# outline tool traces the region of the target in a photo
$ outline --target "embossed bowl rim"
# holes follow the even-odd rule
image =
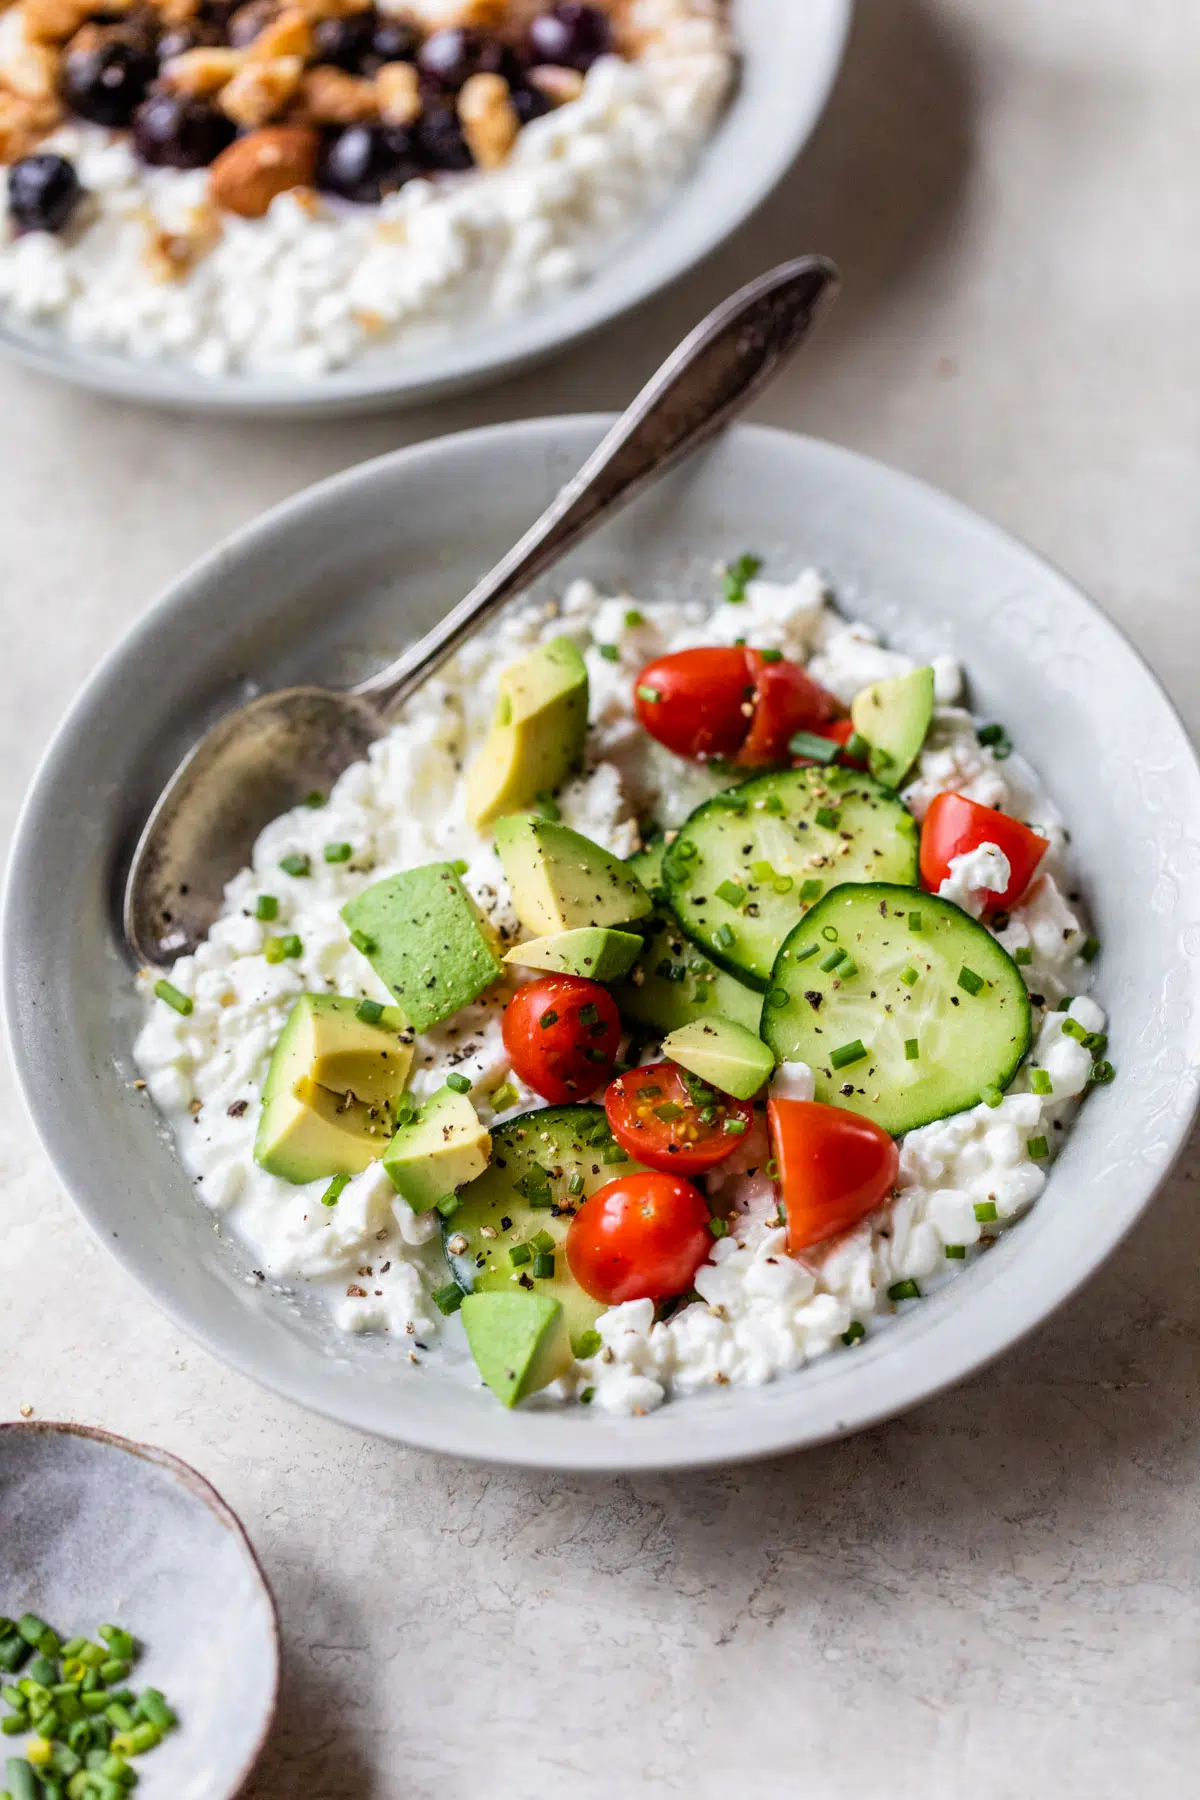
[[[536,1466],[604,1470],[698,1466],[781,1452],[854,1431],[921,1402],[1000,1355],[1082,1286],[1138,1218],[1175,1161],[1197,1108],[1200,1026],[1200,767],[1179,719],[1153,676],[1114,625],[1074,586],[1024,546],[934,489],[842,448],[764,428],[741,427],[659,487],[563,566],[558,579],[590,571],[609,592],[713,591],[715,562],[753,547],[780,576],[814,563],[828,570],[849,615],[868,620],[914,654],[959,653],[981,714],[1003,720],[1062,808],[1071,828],[1080,883],[1105,950],[1095,965],[1095,991],[1109,1010],[1116,1083],[1090,1097],[1039,1205],[982,1260],[851,1354],[835,1354],[762,1388],[717,1388],[636,1419],[592,1416],[592,1409],[503,1411],[485,1392],[428,1367],[415,1369],[386,1342],[340,1338],[302,1305],[263,1288],[193,1194],[152,1106],[134,1090],[130,1046],[138,1018],[111,904],[142,812],[185,747],[250,679],[269,685],[329,672],[335,650],[367,646],[380,660],[395,646],[397,611],[419,630],[517,535],[600,438],[605,417],[539,419],[461,434],[388,455],[317,485],[254,522],[184,575],[114,649],[74,702],[35,778],[15,837],[3,921],[5,1007],[13,1055],[29,1109],[59,1175],[102,1242],[179,1323],[236,1366],[293,1399],[358,1427],[455,1455]]]

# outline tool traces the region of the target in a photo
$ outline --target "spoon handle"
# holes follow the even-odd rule
[[[783,264],[753,281],[716,308],[667,359],[586,462],[524,536],[436,626],[392,663],[353,690],[386,713],[403,703],[461,644],[609,515],[681,459],[714,436],[757,397],[806,338],[837,290],[840,278],[834,264],[822,256],[809,256]]]

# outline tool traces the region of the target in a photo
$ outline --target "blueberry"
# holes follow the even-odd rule
[[[279,8],[275,0],[248,0],[247,4],[240,5],[231,14],[225,27],[225,34],[230,45],[235,48],[247,48],[278,15]]]
[[[551,102],[537,89],[523,84],[513,88],[511,92],[511,103],[522,127],[552,110]]]
[[[574,68],[583,72],[612,48],[612,34],[608,19],[598,7],[584,4],[559,4],[533,20],[529,29],[529,50],[533,62]]]
[[[45,152],[21,158],[10,168],[8,186],[8,209],[17,229],[57,232],[65,225],[81,196],[82,190],[73,164],[61,155]]]
[[[173,93],[163,92],[151,95],[135,113],[133,123],[134,139],[138,153],[146,164],[183,169],[208,166],[233,140],[237,130],[232,122],[210,104]]]
[[[224,34],[218,26],[196,19],[185,25],[171,26],[164,30],[157,40],[156,53],[160,65],[193,49],[218,45],[224,42]]]
[[[473,156],[465,140],[454,108],[442,104],[428,107],[416,126],[416,142],[421,159],[428,168],[441,171],[464,171],[473,167]]]
[[[414,61],[419,47],[419,35],[412,26],[397,18],[385,15],[378,17],[373,35],[371,49],[380,64],[391,62]]]
[[[378,21],[373,8],[340,17],[325,18],[318,22],[315,32],[316,55],[317,61],[333,64],[351,73],[360,73],[371,54],[373,41]]]
[[[127,126],[157,73],[156,59],[149,51],[120,39],[109,39],[67,52],[63,65],[62,91],[67,105],[80,116],[110,128]]]
[[[445,93],[456,93],[472,75],[483,72],[503,74],[513,87],[521,80],[521,64],[512,51],[497,39],[472,28],[454,27],[433,32],[423,43],[417,57],[417,64],[427,86]]]
[[[318,165],[317,185],[324,190],[359,204],[375,204],[421,172],[412,135],[401,128],[360,125],[350,126],[325,139]]]

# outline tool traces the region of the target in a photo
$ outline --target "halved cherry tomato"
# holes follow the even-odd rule
[[[632,1069],[612,1082],[604,1095],[608,1121],[619,1144],[640,1162],[651,1168],[686,1175],[700,1174],[725,1159],[743,1139],[753,1120],[753,1107],[687,1078],[675,1063],[667,1061]]]
[[[519,988],[505,1010],[501,1034],[513,1068],[519,1077],[551,1103],[562,1104],[584,1100],[611,1078],[621,1034],[620,1017],[612,997],[600,983],[569,975],[547,976]]]
[[[635,704],[639,720],[651,736],[678,755],[697,758],[730,757],[737,751],[748,733],[754,683],[742,648],[704,647],[668,654],[645,666],[635,683]]]
[[[1007,910],[1018,902],[1031,881],[1050,842],[1019,821],[955,793],[938,794],[929,807],[922,826],[920,846],[920,872],[927,889],[935,893],[950,873],[950,861],[987,843],[995,844],[1008,860],[1013,874],[1003,893],[988,893],[983,907],[986,912]]]
[[[867,758],[849,755],[844,748],[855,734],[855,728],[850,718],[833,720],[814,729],[814,735],[829,739],[843,747],[836,760],[840,765],[861,770],[867,769]],[[815,759],[801,756],[792,758],[793,767],[813,766]]]
[[[755,691],[754,708],[749,731],[735,760],[744,767],[785,767],[789,761],[789,743],[796,731],[824,732],[840,710],[838,700],[811,677],[798,663],[783,658],[769,660],[763,652],[748,649],[745,653]]]
[[[708,1205],[697,1187],[677,1176],[663,1173],[639,1173],[622,1176],[604,1186],[582,1204],[569,1226],[565,1242],[567,1260],[574,1278],[591,1297],[609,1306],[644,1298],[657,1300],[687,1291],[713,1247]]]
[[[768,1124],[786,1211],[788,1252],[795,1254],[846,1231],[885,1201],[898,1175],[899,1151],[893,1139],[876,1124],[845,1109],[812,1101],[780,1099],[768,1101]]]

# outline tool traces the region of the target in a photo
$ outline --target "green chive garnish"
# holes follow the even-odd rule
[[[910,987],[915,986],[919,978],[919,971],[911,965],[907,965],[900,973],[900,980]]]
[[[281,940],[284,958],[299,958],[303,951],[302,939],[295,933],[285,935]]]
[[[946,1258],[953,1260],[965,1260],[966,1256],[966,1247],[962,1245],[946,1245],[944,1253]]]
[[[664,1123],[673,1123],[684,1116],[684,1108],[676,1103],[667,1101],[652,1108],[654,1116]]]
[[[827,925],[822,928],[821,936],[827,941],[834,943],[838,942],[839,934],[838,929],[832,925]]]
[[[826,807],[820,807],[815,814],[815,820],[818,825],[829,830],[836,830],[841,816],[837,810]]]
[[[555,1258],[552,1253],[544,1252],[538,1252],[533,1259],[532,1274],[537,1279],[553,1279],[555,1272]]]
[[[821,960],[819,967],[824,972],[830,972],[837,968],[839,964],[845,961],[847,957],[847,953],[844,948],[838,946],[833,949]]]
[[[739,604],[745,601],[747,584],[759,573],[763,565],[760,557],[744,552],[726,567],[723,585],[723,599],[730,604]]]
[[[526,1243],[518,1243],[509,1248],[509,1260],[511,1265],[518,1267],[525,1265],[531,1260],[532,1252]]]
[[[336,864],[349,861],[353,853],[353,847],[348,842],[336,842],[325,845],[323,851],[324,861],[328,864]]]
[[[730,948],[735,941],[735,934],[728,925],[723,923],[714,934],[714,940],[718,946],[724,949]]]
[[[258,920],[268,922],[275,920],[278,913],[278,900],[276,896],[269,894],[260,894],[256,902],[255,915]]]
[[[868,741],[858,731],[853,731],[843,747],[845,755],[849,758],[861,761],[867,758],[870,748]]]
[[[976,1203],[973,1208],[976,1221],[980,1223],[989,1223],[997,1220],[998,1214],[995,1202],[989,1200],[984,1202]]]
[[[887,1297],[890,1302],[895,1303],[921,1297],[921,1291],[917,1282],[911,1278],[899,1281],[891,1285],[887,1291]]]
[[[793,878],[785,875],[775,877],[771,884],[774,892],[778,895],[784,895],[792,891],[794,884]]]
[[[349,939],[351,945],[361,953],[370,957],[376,950],[376,942],[362,931],[357,929],[350,932]]]
[[[849,1347],[865,1338],[866,1334],[866,1328],[860,1321],[854,1320],[842,1335],[842,1341],[845,1346]]]
[[[519,1100],[519,1094],[517,1090],[511,1083],[506,1081],[494,1090],[490,1097],[490,1104],[495,1111],[502,1112],[517,1104]]]
[[[435,1290],[432,1295],[432,1300],[442,1314],[448,1316],[458,1311],[464,1297],[463,1290],[455,1283],[449,1283]]]
[[[561,818],[561,810],[552,794],[547,791],[540,791],[535,795],[536,809],[543,818],[551,822],[558,822]]]
[[[839,1070],[850,1066],[866,1058],[868,1053],[860,1040],[857,1039],[836,1049],[831,1053],[830,1060],[832,1067]]]
[[[958,986],[964,989],[970,995],[977,996],[982,990],[986,984],[983,978],[968,967],[964,965],[960,970],[958,978]]]
[[[450,1219],[458,1210],[461,1205],[461,1198],[456,1192],[450,1192],[435,1203],[435,1210],[445,1219]]]
[[[1080,1023],[1068,1015],[1063,1021],[1061,1028],[1063,1035],[1071,1037],[1082,1045],[1089,1035]]]
[[[1030,1156],[1036,1160],[1043,1160],[1049,1157],[1049,1146],[1045,1136],[1039,1135],[1028,1140],[1027,1149]]]
[[[559,1015],[555,1009],[551,1008],[541,1014],[539,1018],[539,1028],[544,1029],[552,1028],[558,1021]]]
[[[909,926],[912,931],[919,932],[923,930],[923,921],[921,913],[915,911],[909,913],[908,920]]]
[[[820,947],[819,943],[813,943],[801,951],[797,952],[795,956],[796,963],[803,963],[819,953]]]
[[[654,704],[660,701],[661,697],[659,690],[647,684],[639,684],[636,690],[637,698],[647,704]]]
[[[1014,950],[1013,955],[1014,961],[1021,966],[1030,966],[1033,961],[1033,953],[1031,948],[1027,946],[1020,946]]]
[[[305,796],[303,804],[313,810],[323,808],[327,802],[327,797],[321,790],[314,790]]]
[[[331,1208],[336,1205],[341,1195],[351,1178],[346,1174],[340,1174],[333,1177],[321,1198],[321,1204],[326,1207]],[[103,1679],[104,1672],[103,1667],[101,1673]]]
[[[361,1022],[369,1024],[377,1024],[382,1017],[384,1008],[382,1004],[376,1001],[368,999],[363,999],[356,1009],[356,1018]]]
[[[645,623],[644,616],[639,610],[631,609],[624,614],[624,624],[626,628],[635,629]]]
[[[751,864],[751,874],[754,880],[759,883],[770,883],[775,877],[775,870],[769,861],[758,859]]]
[[[802,903],[810,903],[818,899],[823,891],[823,882],[817,878],[809,878],[802,883],[799,892],[799,897]]]
[[[311,863],[308,854],[291,853],[280,860],[279,864],[280,870],[296,878],[308,876],[311,870]]]
[[[783,660],[782,650],[774,648],[766,648],[759,652],[760,658],[764,664],[777,664]]]
[[[625,1162],[629,1160],[625,1151],[618,1145],[613,1144],[607,1147],[602,1154],[602,1162],[606,1165],[613,1165]]]
[[[725,1218],[713,1217],[708,1220],[708,1228],[712,1236],[718,1239],[727,1236],[729,1228]]]
[[[1112,1082],[1115,1076],[1115,1066],[1110,1062],[1101,1060],[1095,1063],[1091,1071],[1090,1080],[1094,1085],[1106,1085]]]
[[[194,1009],[194,1003],[191,997],[187,996],[171,983],[163,978],[155,983],[153,991],[156,997],[163,1001],[184,1017],[191,1015]]]
[[[1039,1067],[1035,1067],[1030,1070],[1030,1086],[1033,1093],[1039,1095],[1051,1095],[1053,1091],[1052,1079],[1046,1069]]]
[[[1081,958],[1088,963],[1092,962],[1099,953],[1101,946],[1099,940],[1092,936],[1087,936],[1079,952]]]
[[[906,1060],[913,1061],[920,1060],[919,1039],[913,1038],[905,1041],[905,1054]]]
[[[766,997],[766,1004],[776,1010],[782,1010],[788,1006],[790,997],[788,993],[784,988],[778,986],[770,989]]]
[[[858,973],[858,965],[848,958],[838,967],[837,973],[839,981],[849,980]]]
[[[723,880],[714,890],[718,897],[728,905],[739,910],[745,904],[747,897],[746,889],[731,880]]]
[[[597,646],[599,654],[606,660],[616,663],[620,658],[620,650],[616,644],[603,643]]]
[[[723,1126],[723,1133],[730,1135],[744,1135],[749,1128],[747,1123],[744,1119],[730,1117],[725,1119]]]
[[[470,1092],[472,1084],[470,1080],[458,1072],[450,1072],[446,1078],[446,1086],[456,1093],[465,1094]]]
[[[792,736],[788,745],[789,752],[796,756],[803,757],[820,764],[828,764],[834,762],[842,747],[834,740],[801,730]]]
[[[778,814],[784,812],[784,803],[781,797],[775,793],[771,793],[760,803],[764,810],[774,814]]]
[[[568,1192],[573,1196],[577,1196],[583,1193],[585,1184],[582,1176],[578,1173],[573,1173],[568,1181]]]

